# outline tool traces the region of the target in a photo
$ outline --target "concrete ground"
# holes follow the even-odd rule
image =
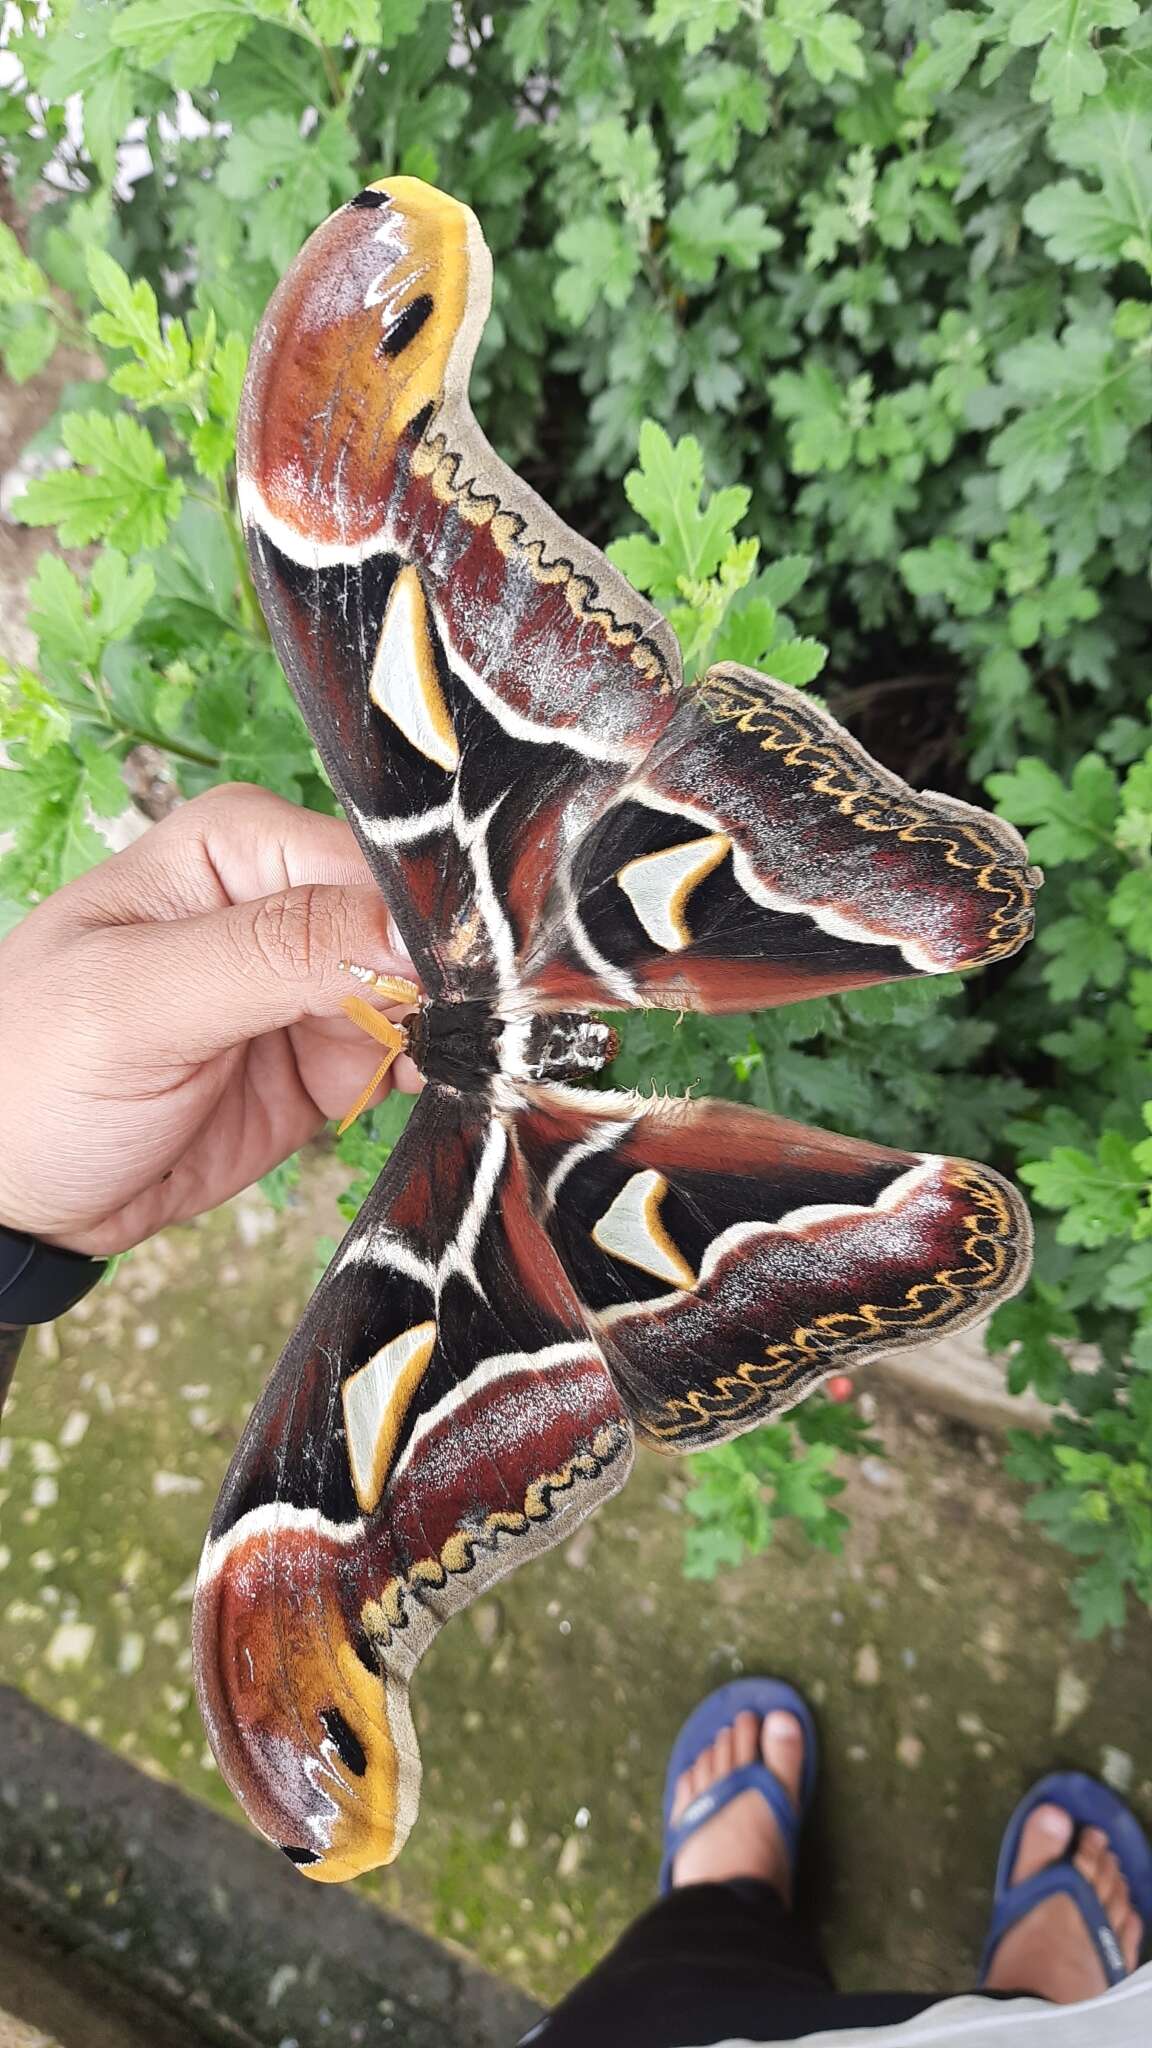
[[[783,1672],[801,1683],[819,1712],[826,1756],[807,1887],[843,1983],[958,1988],[972,1980],[1001,1825],[1029,1779],[1058,1763],[1104,1772],[1152,1816],[1152,1621],[1134,1613],[1125,1637],[1079,1644],[1065,1590],[1068,1561],[1021,1518],[1022,1494],[1004,1481],[994,1440],[916,1408],[909,1391],[880,1391],[877,1422],[888,1456],[851,1470],[846,1501],[854,1523],[843,1558],[815,1554],[793,1536],[710,1586],[685,1581],[680,1564],[689,1466],[643,1457],[627,1490],[563,1547],[522,1570],[443,1632],[413,1688],[426,1771],[422,1817],[399,1863],[358,1888],[425,1930],[444,1936],[526,1990],[551,1999],[591,1964],[651,1893],[658,1856],[658,1804],[665,1757],[680,1721],[704,1690],[742,1670]],[[310,1165],[301,1203],[280,1217],[257,1196],[132,1254],[108,1285],[30,1347],[18,1370],[0,1444],[0,1674],[46,1707],[227,1812],[233,1809],[206,1750],[191,1690],[188,1621],[194,1568],[213,1498],[241,1424],[313,1280],[317,1233],[338,1231],[333,1166]]]
[[[0,1925],[0,2048],[145,2048],[197,2048],[195,2037],[160,2016],[156,2009],[110,1985],[102,1975],[34,1939],[23,1928],[18,1934]]]

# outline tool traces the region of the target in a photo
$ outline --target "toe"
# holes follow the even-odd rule
[[[1055,1804],[1041,1804],[1029,1815],[1022,1831],[1018,1852],[1012,1875],[1012,1882],[1022,1882],[1065,1855],[1073,1837],[1074,1825],[1070,1816]]]
[[[1082,1830],[1077,1843],[1074,1861],[1076,1867],[1098,1891],[1106,1876],[1106,1864],[1111,1860],[1107,1836],[1099,1829],[1089,1827]]]
[[[677,1780],[673,1800],[671,1818],[676,1821],[691,1801],[693,1795],[693,1770],[685,1770]]]
[[[745,1710],[737,1715],[732,1727],[733,1747],[733,1763],[737,1769],[756,1761],[760,1738],[760,1722],[755,1713]]]
[[[729,1775],[733,1767],[734,1755],[734,1732],[730,1725],[719,1730],[712,1747],[712,1774],[710,1782],[715,1783]]]
[[[1127,1910],[1130,1902],[1128,1888],[1117,1860],[1109,1848],[1099,1855],[1091,1881],[1104,1908],[1115,1927],[1121,1914]],[[1078,1854],[1075,1860],[1077,1868],[1084,1868]]]
[[[709,1789],[714,1781],[715,1775],[713,1756],[713,1745],[710,1745],[700,1753],[691,1769],[692,1796],[697,1797]]]
[[[784,1784],[795,1804],[799,1806],[804,1759],[805,1738],[803,1728],[795,1715],[784,1710],[774,1710],[765,1717],[761,1734],[761,1746],[764,1760]]]
[[[1129,1905],[1120,1915],[1116,1927],[1117,1937],[1128,1972],[1134,1972],[1138,1966],[1144,1930],[1140,1915]]]

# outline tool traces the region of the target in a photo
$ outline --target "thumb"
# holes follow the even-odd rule
[[[125,928],[116,934],[122,992],[132,1000],[135,1050],[158,1057],[194,1063],[306,1017],[332,1015],[355,986],[340,963],[355,962],[381,973],[412,978],[412,965],[376,887],[306,884],[196,916]]]

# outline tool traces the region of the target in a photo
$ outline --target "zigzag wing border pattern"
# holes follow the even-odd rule
[[[581,1091],[551,1087],[528,1089],[519,1133],[536,1187],[536,1207],[593,1322],[641,1438],[660,1450],[689,1450],[726,1439],[798,1403],[819,1379],[883,1353],[963,1328],[1017,1288],[1027,1274],[1032,1239],[1028,1211],[1015,1190],[992,1170],[965,1160],[894,1152],[717,1101],[654,1103],[620,1092],[582,1100]]]
[[[979,964],[987,965],[1016,953],[1032,934],[1035,892],[1043,877],[1028,861],[1027,848],[1015,828],[989,813],[949,797],[920,795],[873,761],[823,709],[782,685],[775,686],[780,696],[766,697],[762,678],[732,665],[711,670],[700,686],[698,697],[714,724],[735,723],[739,731],[757,740],[762,751],[781,754],[789,766],[810,771],[810,787],[833,800],[840,812],[866,833],[894,833],[902,841],[942,847],[946,864],[970,877],[978,891],[1001,898],[993,913]],[[878,784],[884,788],[886,804],[894,815],[874,809]]]

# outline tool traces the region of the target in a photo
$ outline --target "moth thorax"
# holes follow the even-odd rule
[[[426,1079],[444,1084],[466,1093],[484,1089],[501,1066],[496,1047],[501,1027],[487,1002],[468,1000],[459,1002],[430,1002],[408,1021],[408,1053]]]
[[[619,1037],[614,1029],[595,1018],[578,1012],[536,1016],[527,1028],[526,1041],[516,1047],[519,1077],[535,1081],[562,1081],[600,1072],[614,1059],[619,1049]],[[522,1030],[512,1026],[506,1037],[521,1037]],[[503,1062],[508,1072],[510,1062]]]

